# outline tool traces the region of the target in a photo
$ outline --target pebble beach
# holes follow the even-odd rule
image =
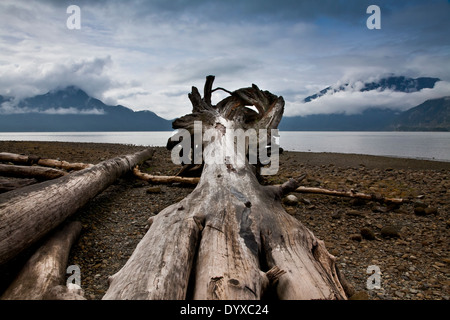
[[[450,296],[450,162],[444,162],[348,154],[297,152],[284,151],[280,156],[280,169],[277,175],[263,177],[262,184],[280,184],[291,178],[307,174],[301,186],[375,194],[386,197],[408,199],[406,203],[396,205],[334,196],[291,192],[292,197],[283,204],[287,212],[299,220],[319,238],[324,241],[329,252],[336,257],[336,264],[356,291],[351,299],[376,300],[449,300]],[[83,227],[79,238],[70,253],[69,265],[79,265],[81,272],[81,286],[88,300],[100,300],[108,288],[108,277],[117,272],[127,261],[137,244],[147,231],[147,220],[168,206],[179,201],[192,192],[195,186],[169,185],[153,185],[138,179],[130,173],[122,177],[68,219],[80,221]],[[30,155],[73,162],[96,163],[121,155],[134,153],[146,147],[120,144],[44,142],[0,141],[0,151]],[[175,175],[181,168],[171,162],[169,151],[161,147],[154,147],[155,154],[140,167],[141,171],[155,175]],[[8,285],[30,253],[31,249],[7,265],[0,267],[0,292]],[[379,286],[372,287],[367,284],[374,266],[379,270]]]

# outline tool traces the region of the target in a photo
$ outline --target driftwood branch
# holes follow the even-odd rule
[[[57,160],[53,159],[41,159],[36,163],[41,166],[52,167],[63,169],[69,171],[76,171],[81,170],[92,167],[93,165],[94,164],[80,163],[70,163],[66,161]]]
[[[319,194],[325,195],[342,197],[355,198],[364,200],[382,202],[386,203],[401,204],[406,203],[410,200],[399,198],[392,198],[384,197],[380,195],[372,194],[368,194],[352,191],[342,191],[330,190],[322,188],[308,187],[301,186],[297,188],[292,192],[304,193]]]
[[[31,165],[35,164],[40,166],[57,168],[67,170],[67,171],[76,170],[74,171],[85,169],[93,166],[93,164],[79,163],[71,163],[66,161],[51,159],[42,158],[35,156],[30,156],[11,153],[4,152],[0,152],[0,162],[10,162],[18,164],[27,165]]]
[[[64,285],[67,265],[70,249],[80,234],[81,226],[81,222],[71,222],[60,229],[53,235],[35,252],[24,266],[21,271],[0,298],[2,300],[38,300],[49,299],[56,300],[70,298],[68,299],[84,300],[84,297],[70,290]]]
[[[154,150],[149,148],[134,154],[122,156],[104,161],[94,166],[59,178],[0,194],[0,264],[6,262],[43,237],[110,185],[118,178],[131,170],[135,166],[151,157]]]
[[[144,173],[140,171],[138,166],[136,166],[133,170],[133,174],[140,179],[151,183],[158,184],[164,184],[179,183],[184,184],[195,185],[199,183],[200,178],[194,177],[169,176],[157,176]]]

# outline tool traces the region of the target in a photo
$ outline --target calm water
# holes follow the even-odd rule
[[[298,151],[348,153],[389,156],[408,158],[428,159],[444,161],[450,161],[450,132],[291,132],[281,131],[280,136],[280,144],[285,150]],[[165,132],[70,132],[8,133],[0,132],[0,140],[44,141],[87,142],[116,143],[149,146],[165,146],[168,138],[172,135],[171,131]]]

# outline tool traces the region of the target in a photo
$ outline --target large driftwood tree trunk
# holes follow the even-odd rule
[[[234,129],[276,129],[281,119],[284,107],[284,100],[266,91],[261,91],[254,85],[250,88],[239,89],[213,107],[211,103],[213,76],[209,76],[206,81],[203,99],[194,86],[189,97],[193,105],[193,112],[172,122],[174,129],[186,129],[194,137],[195,121],[202,121],[203,132],[209,136],[203,142],[205,164],[199,183],[192,193],[181,201],[168,207],[151,219],[151,226],[123,268],[110,278],[110,286],[103,299],[261,299],[272,287],[279,299],[342,299],[346,298],[333,257],[327,251],[323,242],[319,240],[297,220],[285,212],[281,204],[282,195],[297,188],[300,180],[293,179],[279,187],[267,187],[260,185],[255,174],[255,169],[246,157],[248,150],[237,155],[241,162],[225,157],[224,151],[235,147],[226,133]],[[169,140],[168,147],[173,149],[174,143]],[[258,112],[246,107],[255,106]]]
[[[6,262],[37,241],[61,223],[68,217],[73,214],[90,200],[109,186],[118,178],[138,164],[151,157],[153,151],[149,148],[134,154],[117,157],[100,163],[94,166],[59,178],[0,194],[0,264]]]

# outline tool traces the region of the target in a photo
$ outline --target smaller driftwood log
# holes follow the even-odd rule
[[[53,235],[35,252],[24,266],[21,271],[0,298],[2,300],[45,300],[49,299],[56,300],[64,299],[77,300],[84,300],[84,297],[76,291],[69,290],[64,284],[68,259],[70,250],[73,244],[79,236],[81,229],[81,223],[77,221],[68,224],[61,228]]]
[[[57,168],[69,171],[73,170],[76,171],[88,168],[93,166],[93,164],[81,163],[70,163],[66,161],[51,159],[42,158],[35,156],[30,156],[11,153],[4,152],[0,152],[0,162],[11,162],[17,164],[27,165],[31,165],[35,164],[40,166]]]
[[[370,201],[375,201],[383,203],[401,204],[409,202],[407,199],[397,198],[390,198],[375,194],[367,194],[350,190],[352,191],[343,191],[331,190],[322,188],[308,187],[301,186],[294,190],[294,192],[301,193],[305,193],[318,194],[342,197],[355,198]]]
[[[30,166],[12,165],[0,164],[0,175],[5,176],[21,178],[35,178],[41,181],[46,180],[50,180],[55,179],[68,174],[66,171],[61,170],[52,168],[48,168],[36,166]]]
[[[179,183],[184,184],[195,185],[199,183],[200,178],[194,177],[168,176],[159,176],[147,174],[140,171],[138,166],[133,169],[133,171],[134,175],[140,179],[154,184],[164,184]]]

